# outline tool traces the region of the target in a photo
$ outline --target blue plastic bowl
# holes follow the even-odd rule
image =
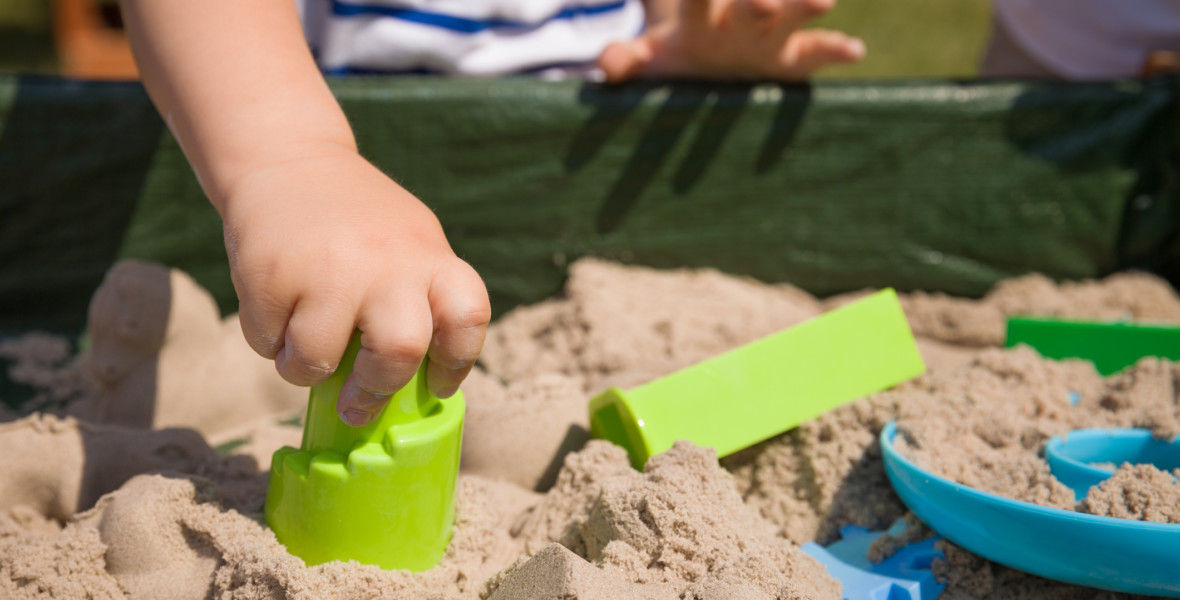
[[[1180,468],[1180,440],[1174,441],[1155,439],[1149,431],[1142,429],[1087,429],[1071,431],[1066,437],[1055,436],[1045,444],[1045,457],[1054,476],[1063,483],[1072,488],[1078,498],[1084,497],[1092,486],[1100,483],[1112,475],[1114,470],[1095,466],[1091,463],[1113,463],[1116,467],[1124,463],[1138,464],[1149,463],[1167,472]]]
[[[924,470],[899,454],[892,444],[897,429],[891,421],[882,431],[880,441],[886,470],[891,483],[904,504],[937,533],[965,549],[995,562],[1046,578],[1112,591],[1175,597],[1180,597],[1180,525],[1163,524],[1104,517],[1045,507],[1002,497],[959,484]]]

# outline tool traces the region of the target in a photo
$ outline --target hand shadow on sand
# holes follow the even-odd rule
[[[695,134],[671,179],[672,192],[679,195],[691,192],[707,172],[754,97],[777,98],[778,105],[752,170],[756,174],[765,173],[778,164],[798,131],[811,100],[811,88],[807,85],[777,86],[756,86],[740,84],[672,82],[667,83],[640,82],[621,86],[585,84],[579,92],[579,103],[593,107],[593,113],[575,134],[568,148],[564,162],[567,171],[577,171],[586,167],[599,155],[620,145],[610,141],[625,128],[637,126],[634,115],[645,105],[660,102],[614,183],[610,187],[596,218],[596,232],[605,234],[616,230],[633,210],[679,146],[683,137],[695,128]]]

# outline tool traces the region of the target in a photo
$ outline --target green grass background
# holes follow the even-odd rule
[[[991,25],[991,0],[838,0],[835,9],[815,24],[819,26],[840,30],[863,39],[868,50],[865,59],[854,65],[837,67],[821,72],[817,77],[842,79],[896,77],[966,78],[977,75],[979,62],[988,39]]]
[[[868,48],[867,58],[858,64],[830,69],[820,74],[819,78],[836,79],[919,77],[970,77],[976,75],[978,61],[990,28],[990,0],[839,0],[835,9],[815,25],[842,30],[865,40]],[[0,71],[53,72],[57,67],[52,44],[50,0],[0,0]]]
[[[0,0],[0,71],[19,71],[52,72],[58,67],[53,47],[50,27],[51,23],[50,0]]]

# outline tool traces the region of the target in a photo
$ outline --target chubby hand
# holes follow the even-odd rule
[[[775,80],[784,81],[804,80],[820,69],[835,64],[855,62],[865,55],[865,46],[861,40],[836,31],[820,29],[801,29],[808,21],[825,13],[834,6],[835,0],[680,0],[678,10],[656,11],[643,35],[631,41],[613,43],[602,52],[598,62],[609,83],[644,77],[687,77],[745,81]]]
[[[427,385],[439,397],[452,396],[479,356],[490,317],[489,299],[478,273],[453,253],[435,216],[424,204],[354,152],[342,147],[256,169],[235,180],[228,190],[223,217],[233,280],[240,302],[240,320],[248,344],[261,355],[274,360],[278,372],[289,382],[306,387],[320,383],[335,371],[355,329],[361,330],[362,349],[338,399],[337,412],[345,422],[358,427],[376,419],[392,394],[406,384],[428,354]]]

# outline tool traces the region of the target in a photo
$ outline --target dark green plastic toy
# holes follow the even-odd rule
[[[1180,360],[1180,327],[1130,322],[1102,322],[1078,321],[1049,318],[1013,317],[1008,319],[1006,346],[1011,347],[1021,344],[1028,345],[1045,357],[1055,359],[1078,358],[1092,361],[1098,372],[1104,376],[1114,374],[1148,356]]]
[[[301,448],[280,448],[273,457],[265,509],[266,521],[286,548],[311,566],[334,560],[352,560],[389,569],[425,570],[437,565],[450,539],[465,404],[461,392],[443,401],[428,392],[425,381],[425,361],[413,379],[393,396],[377,421],[356,429],[341,422],[336,412],[337,395],[351,370],[361,343],[356,335],[334,375],[324,383],[312,388]]]

